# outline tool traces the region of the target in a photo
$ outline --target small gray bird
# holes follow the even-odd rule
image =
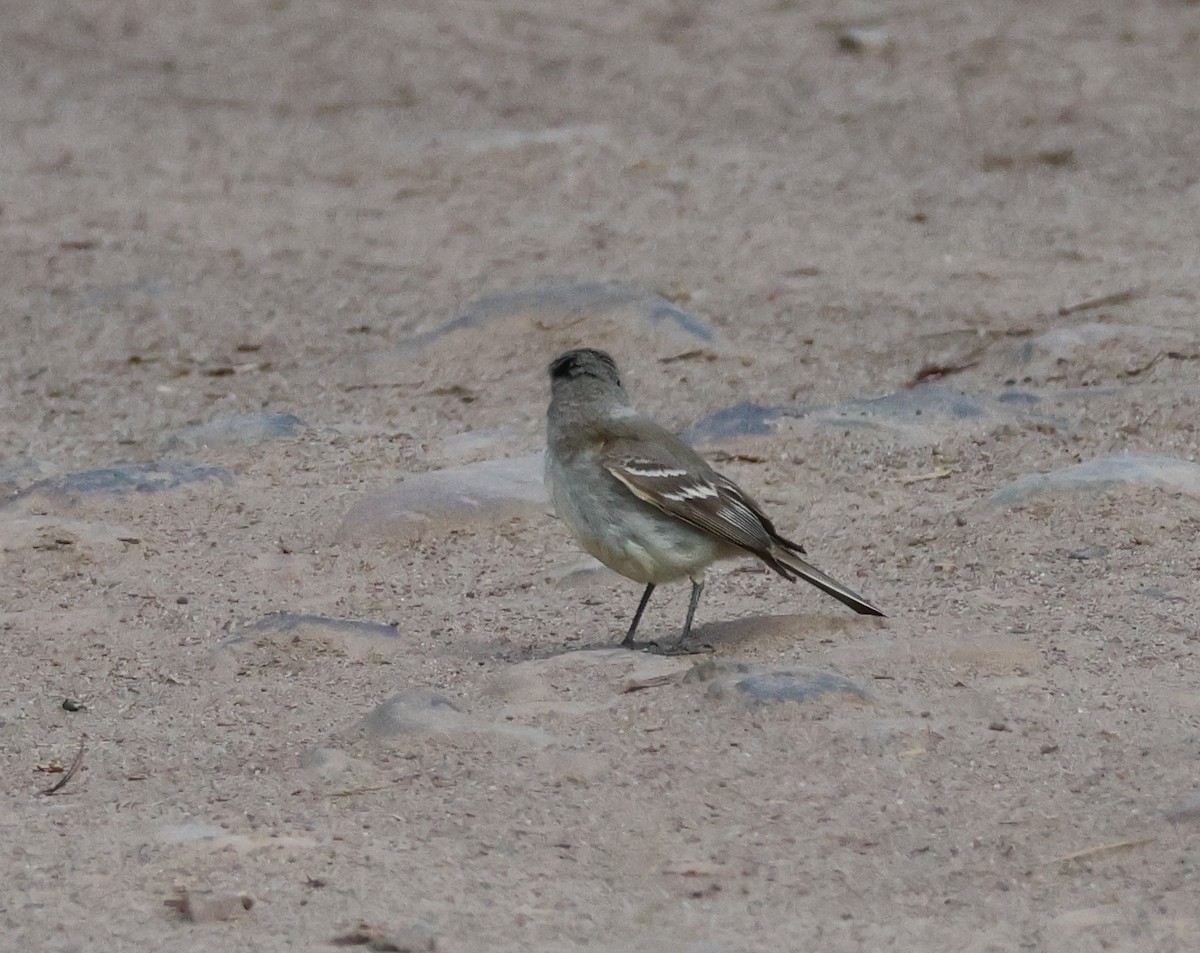
[[[752,554],[789,581],[802,578],[861,614],[883,616],[881,610],[802,559],[803,547],[781,536],[759,506],[733,482],[718,473],[678,437],[633,410],[610,354],[586,348],[565,352],[549,365],[552,395],[547,417],[546,480],[557,512],[587,552],[613,570],[646,586],[622,646],[632,648],[639,621],[656,586],[687,576],[692,582],[691,598],[679,645],[688,638],[704,583],[705,570],[717,559]]]

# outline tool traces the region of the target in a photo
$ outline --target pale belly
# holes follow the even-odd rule
[[[618,573],[640,583],[664,583],[687,577],[700,577],[707,566],[724,554],[724,547],[709,535],[660,511],[635,497],[617,480],[603,471],[599,480],[570,480],[565,470],[547,457],[546,480],[558,515],[588,553]],[[590,486],[591,493],[581,493],[578,487]]]

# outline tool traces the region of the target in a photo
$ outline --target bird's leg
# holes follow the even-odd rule
[[[677,641],[667,645],[661,646],[654,642],[637,644],[631,642],[623,643],[629,647],[640,648],[657,654],[669,656],[699,654],[713,651],[712,646],[706,645],[699,647],[690,646],[686,644],[689,637],[695,614],[704,586],[704,578],[692,578],[692,588],[689,605],[683,630]]]
[[[635,646],[634,636],[639,623],[645,609],[655,588],[655,583],[648,583],[638,606],[627,634],[620,646],[628,648]]]
[[[704,586],[704,577],[692,578],[692,590],[688,609],[683,630],[681,636],[676,644],[681,645],[688,639],[693,622],[694,617]]]

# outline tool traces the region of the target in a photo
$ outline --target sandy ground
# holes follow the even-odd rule
[[[0,555],[0,949],[18,951],[379,949],[760,951],[1165,951],[1198,949],[1198,496],[1193,481],[1200,351],[1200,6],[1184,2],[491,2],[38,2],[8,2],[0,26]],[[575,343],[613,350],[642,409],[681,429],[740,402],[787,409],[758,434],[703,438],[704,449],[808,546],[816,563],[887,608],[888,620],[861,620],[815,592],[732,562],[712,573],[696,637],[711,653],[670,659],[588,648],[621,639],[639,587],[586,569],[562,527],[535,498],[405,523],[347,519],[411,474],[539,452],[550,357]],[[1165,473],[993,498],[1014,479],[1124,453],[1173,458]],[[780,684],[844,686],[806,700],[756,705],[736,680],[758,672]],[[651,603],[646,633],[672,636],[687,602],[681,585]],[[879,424],[854,401],[890,394],[919,402]],[[671,302],[712,336],[648,317]]]

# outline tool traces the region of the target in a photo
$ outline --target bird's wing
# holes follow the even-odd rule
[[[638,498],[679,519],[757,555],[764,556],[770,553],[775,535],[770,523],[753,502],[732,482],[711,470],[706,464],[695,466],[682,462],[670,462],[642,457],[624,457],[610,456],[602,459],[603,466]]]

